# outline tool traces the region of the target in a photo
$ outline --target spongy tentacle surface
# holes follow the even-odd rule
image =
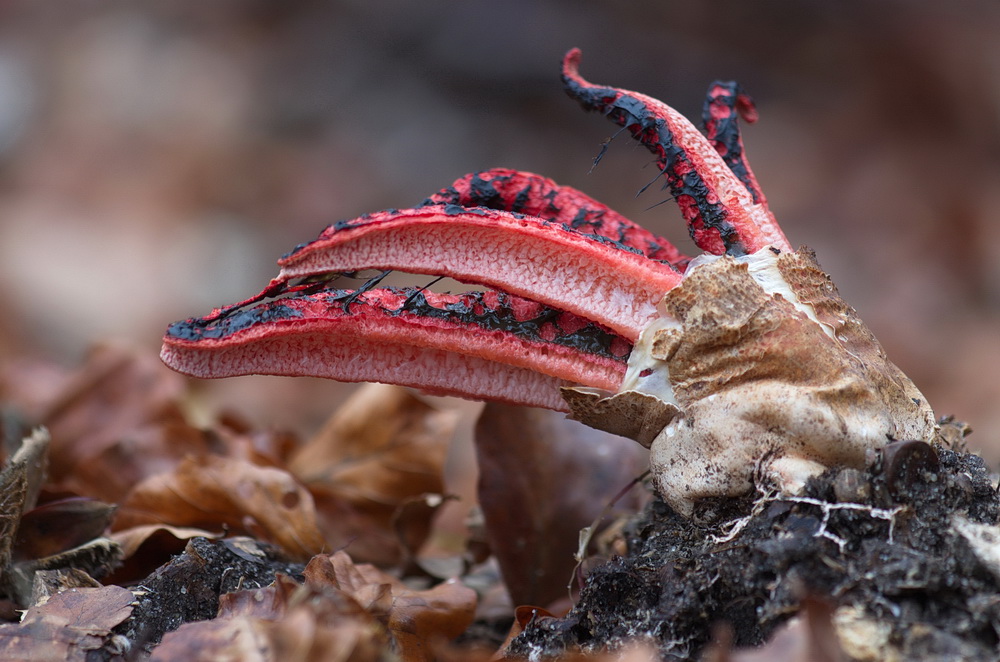
[[[568,93],[579,101],[584,108],[600,112],[616,123],[628,129],[633,136],[653,152],[669,188],[682,212],[692,237],[701,249],[715,254],[745,255],[772,244],[785,251],[791,248],[783,233],[765,206],[755,203],[750,192],[696,127],[680,113],[658,100],[636,92],[592,84],[579,74],[580,51],[574,48],[566,55],[563,65],[563,80]]]
[[[657,315],[655,308],[662,295],[681,281],[681,274],[670,265],[649,259],[637,249],[625,247],[605,237],[576,232],[537,217],[481,208],[471,210],[456,206],[434,205],[415,209],[381,212],[346,223],[330,226],[316,240],[297,249],[280,261],[282,280],[328,272],[354,271],[367,268],[394,269],[445,276],[502,290],[590,319],[634,341],[644,326]]]
[[[425,201],[424,205],[437,204],[454,204],[466,207],[483,207],[535,216],[579,232],[603,236],[624,246],[637,249],[649,258],[667,262],[682,270],[690,258],[683,254],[668,240],[652,233],[609,207],[572,187],[560,185],[548,178],[533,173],[502,168],[467,174]]]
[[[270,301],[246,310],[236,309],[220,310],[207,317],[175,323],[168,331],[162,356],[176,370],[199,377],[222,377],[250,374],[305,375],[327,377],[345,381],[382,381],[417,387],[436,393],[516,402],[565,411],[558,389],[564,383],[585,384],[613,390],[620,381],[631,346],[624,339],[574,315],[502,293],[486,292],[455,295],[428,293],[415,289],[379,288],[364,292],[329,289]]]

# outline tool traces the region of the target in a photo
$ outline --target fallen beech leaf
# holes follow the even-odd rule
[[[332,555],[318,555],[310,561],[304,572],[307,585],[317,589],[332,587],[351,596],[387,627],[396,640],[401,659],[405,662],[429,662],[432,658],[431,640],[436,638],[453,639],[466,630],[475,615],[476,592],[452,580],[423,591],[412,590],[400,581],[369,564],[355,564],[345,552],[338,552]]]
[[[556,658],[551,658],[553,662],[659,662],[663,659],[659,653],[655,644],[649,641],[638,639],[612,651],[606,650],[593,650],[583,651],[576,649],[566,651]],[[491,658],[491,662],[529,662],[534,659],[511,655],[507,656],[502,648]],[[775,662],[785,662],[780,658],[774,658]],[[701,662],[721,662],[704,660]]]
[[[150,662],[198,662],[203,661],[238,662],[277,662],[275,657],[271,655],[264,637],[259,631],[259,626],[251,619],[215,619],[215,620],[185,623],[175,630],[165,634],[161,643],[154,648],[149,658]]]
[[[129,590],[116,586],[71,589],[52,596],[43,605],[29,609],[20,624],[0,624],[0,660],[86,660],[90,654],[113,644],[111,630],[127,619],[131,613],[133,596]]]
[[[41,606],[54,595],[73,589],[84,588],[101,588],[101,584],[83,570],[76,568],[45,570],[39,570],[34,573],[30,605],[35,606]]]
[[[441,494],[444,490],[443,467],[458,418],[456,412],[439,410],[402,388],[380,384],[369,384],[362,387],[335,413],[318,434],[289,461],[290,470],[306,484],[315,497],[320,515],[320,526],[333,547],[348,546],[353,556],[383,565],[395,565],[401,559],[401,550],[392,527],[393,515],[408,501],[426,494]],[[422,526],[411,517],[408,522],[409,532],[427,531],[433,510],[427,510]],[[408,544],[419,546],[419,541],[411,539]]]
[[[151,537],[165,534],[179,541],[186,541],[196,537],[215,538],[219,536],[204,529],[189,527],[182,527],[159,524],[141,525],[112,533],[109,537],[121,546],[124,556],[128,558],[137,553],[141,546],[147,543]]]
[[[315,589],[299,584],[287,576],[278,575],[271,586],[229,593],[220,597],[218,617],[212,621],[184,624],[176,631],[165,635],[162,644],[153,651],[152,660],[235,660],[255,662],[335,662],[342,661],[363,662],[380,660],[389,640],[384,627],[352,598],[341,591]]]
[[[255,429],[251,423],[232,411],[222,411],[210,431],[217,437],[217,443],[225,448],[220,454],[249,460],[258,465],[269,465],[286,467],[292,455],[302,446],[298,436],[288,431],[272,429]]]
[[[190,539],[197,537],[212,539],[217,538],[221,535],[203,529],[191,527],[178,527],[161,524],[145,524],[110,533],[109,537],[121,546],[124,563],[106,578],[107,583],[123,584],[141,579],[182,551]]]
[[[121,623],[131,614],[133,597],[131,591],[122,587],[114,586],[105,586],[98,588],[85,588],[73,589],[51,596],[45,604],[38,607],[29,608],[22,621],[24,625],[52,618],[62,619],[68,625],[81,630],[96,632],[109,630]]]
[[[177,403],[184,389],[184,381],[164,368],[155,357],[118,347],[100,346],[91,351],[84,365],[76,372],[63,389],[40,414],[40,422],[49,427],[53,440],[50,458],[51,480],[56,483],[71,475],[79,463],[101,453],[109,447],[148,425],[183,420]]]
[[[494,646],[482,644],[454,644],[446,642],[433,644],[434,658],[437,662],[492,662],[495,658]]]
[[[273,584],[261,588],[235,591],[221,595],[219,601],[218,618],[232,618],[247,617],[265,620],[278,620],[284,616],[288,609],[291,596],[303,586],[286,575],[277,575]]]
[[[7,588],[8,594],[20,604],[26,605],[31,603],[31,598],[34,593],[36,572],[44,570],[79,569],[94,578],[103,578],[120,564],[121,552],[117,544],[107,538],[99,537],[81,545],[48,557],[22,561],[12,565],[8,570]]]
[[[246,461],[214,456],[187,458],[171,472],[151,477],[136,486],[123,503],[114,528],[118,531],[143,524],[161,523],[184,527],[195,527],[218,531],[224,526],[231,532],[243,532],[278,545],[294,558],[305,559],[319,552],[325,544],[316,522],[316,513],[312,497],[290,474],[277,468],[256,466]]]
[[[587,427],[553,411],[488,403],[484,408],[476,425],[476,448],[480,471],[479,499],[485,520],[487,536],[514,604],[548,604],[564,596],[574,570],[579,531],[592,523],[623,488],[645,469],[646,452],[632,441]],[[634,490],[616,504],[616,509],[634,512],[640,497]]]
[[[60,485],[63,489],[97,498],[112,503],[121,503],[133,487],[150,476],[169,471],[187,456],[206,456],[213,452],[210,435],[177,418],[146,425],[126,433],[121,437],[77,464],[69,475],[65,476]]]
[[[213,662],[222,661],[245,662],[376,662],[386,659],[383,652],[385,644],[381,636],[382,629],[350,618],[328,620],[316,608],[316,601],[294,607],[279,621],[270,621],[246,617],[216,619],[209,621],[184,624],[176,630],[165,635],[162,643],[154,649],[150,658],[150,662]]]
[[[14,561],[47,557],[81,545],[101,535],[111,522],[115,511],[115,506],[93,499],[82,497],[73,497],[49,502],[28,511],[22,516],[13,555]]]

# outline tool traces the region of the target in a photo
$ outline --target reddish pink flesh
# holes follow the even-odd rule
[[[657,236],[603,204],[572,187],[558,185],[552,180],[536,174],[501,168],[471,173],[455,181],[451,186],[428,198],[425,204],[455,204],[465,207],[485,207],[535,216],[547,221],[565,225],[580,232],[604,236],[622,245],[637,249],[652,259],[669,262],[682,271],[690,259],[664,238]]]
[[[753,201],[768,210],[766,198],[749,164],[739,127],[739,119],[751,123],[757,122],[758,114],[752,99],[741,88],[737,83],[716,81],[710,88],[703,110],[703,117],[708,139],[730,169],[743,184],[751,194]],[[772,222],[777,223],[768,209]]]
[[[248,311],[232,309],[217,311],[206,318],[178,323],[168,331],[161,356],[172,368],[197,377],[222,377],[250,374],[268,374],[327,377],[343,381],[381,381],[417,387],[434,393],[503,401],[564,410],[558,387],[569,382],[614,390],[621,381],[630,347],[627,342],[570,313],[554,311],[537,303],[494,292],[448,295],[382,288],[358,294],[340,290],[323,290],[259,304]]]
[[[282,259],[279,281],[321,273],[355,271],[368,268],[401,269],[418,273],[448,276],[464,282],[479,283],[568,311],[599,323],[634,341],[647,323],[657,315],[655,307],[664,294],[682,279],[677,270],[606,240],[601,241],[539,218],[482,208],[469,210],[452,205],[434,205],[415,209],[381,212],[327,228],[319,238]]]
[[[626,128],[655,154],[695,241],[702,249],[715,254],[727,252],[734,254],[752,253],[769,245],[785,250],[791,248],[781,230],[766,209],[754,203],[751,195],[704,136],[681,114],[656,99],[631,91],[589,83],[579,75],[580,50],[574,48],[564,57],[563,78],[568,91],[586,108],[599,111]]]

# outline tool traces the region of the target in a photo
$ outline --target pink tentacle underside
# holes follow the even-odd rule
[[[380,212],[329,227],[319,238],[281,259],[279,281],[328,272],[346,272],[369,268],[406,270],[410,272],[451,277],[460,281],[480,284],[540,302],[588,318],[634,341],[647,323],[657,315],[656,306],[663,294],[680,282],[682,275],[670,265],[649,259],[638,250],[621,245],[610,239],[583,234],[537,217],[483,208],[467,209],[453,205],[432,205],[413,209]]]
[[[631,346],[624,339],[570,313],[553,310],[535,302],[494,292],[445,295],[411,289],[377,288],[361,293],[342,290],[323,290],[260,303],[248,310],[224,309],[204,318],[177,323],[168,331],[161,356],[172,368],[197,377],[222,377],[257,374],[328,377],[342,381],[380,381],[416,387],[432,393],[509,402],[565,410],[558,388],[569,383],[614,390],[620,382]]]

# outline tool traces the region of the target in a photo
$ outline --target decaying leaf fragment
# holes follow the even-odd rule
[[[505,585],[515,605],[549,605],[556,600],[565,600],[576,562],[574,558],[579,531],[593,522],[621,490],[646,469],[645,451],[625,439],[583,426],[551,411],[490,403],[485,406],[476,425],[476,453],[480,471],[478,495],[490,547],[500,566]],[[620,505],[623,512],[634,512],[638,507],[637,498],[625,498]]]
[[[51,596],[43,605],[29,609],[20,624],[0,623],[0,660],[86,660],[98,652],[121,655],[127,651],[128,641],[114,635],[110,631],[128,618],[132,610],[133,595],[130,590],[117,586],[73,589]]]
[[[404,553],[394,526],[404,512],[410,516],[406,522],[408,531],[413,533],[412,548],[419,547],[426,535],[434,509],[419,512],[408,505],[426,495],[440,495],[445,491],[444,466],[458,419],[457,412],[438,408],[404,389],[383,384],[370,384],[359,389],[334,413],[323,427],[294,454],[289,463],[290,470],[309,490],[317,504],[319,525],[330,548],[336,549],[346,545],[354,558],[383,565],[398,564]]]
[[[113,507],[92,499],[74,498],[51,501],[35,507],[46,476],[50,438],[46,428],[38,428],[23,440],[0,473],[0,593],[22,606],[33,605],[33,598],[48,592],[47,585],[88,586],[94,583],[93,577],[103,577],[121,561],[121,550],[113,541],[100,537],[114,513]],[[61,573],[67,569],[73,569],[75,573]]]
[[[150,658],[161,662],[230,659],[252,662],[373,662],[384,659],[385,651],[391,648],[402,662],[431,662],[431,642],[437,639],[452,639],[470,624],[475,606],[475,592],[451,581],[426,590],[413,590],[370,565],[354,563],[344,551],[332,555],[315,557],[306,568],[304,586],[286,576],[278,576],[272,585],[258,589],[239,591],[221,597],[218,619],[186,624],[166,636]]]
[[[246,461],[216,456],[187,458],[172,471],[150,477],[134,488],[122,506],[114,527],[119,530],[141,525],[170,523],[175,526],[194,527],[216,530],[224,524],[232,531],[242,531],[278,545],[292,557],[306,559],[323,549],[324,541],[316,523],[315,507],[311,496],[306,489],[287,472],[273,467],[261,467]]]
[[[164,636],[162,643],[152,651],[151,660],[158,662],[213,662],[217,660],[237,660],[247,662],[376,662],[388,643],[388,636],[376,620],[355,602],[346,596],[312,589],[280,574],[270,586],[230,593],[221,597],[218,618],[186,624]]]
[[[355,564],[345,552],[313,557],[305,571],[306,583],[314,588],[331,587],[350,596],[383,624],[392,635],[404,662],[429,662],[432,658],[430,643],[433,638],[453,639],[463,632],[473,620],[476,603],[475,592],[452,579],[426,590],[413,590],[397,579],[368,564]]]

